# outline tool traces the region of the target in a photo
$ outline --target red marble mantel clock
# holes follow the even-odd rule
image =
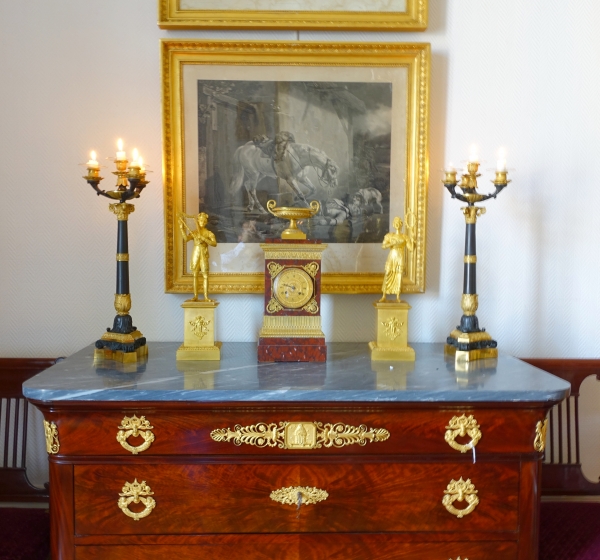
[[[265,253],[265,291],[263,325],[259,334],[258,362],[325,362],[327,354],[324,335],[321,329],[321,267],[322,253],[327,246],[317,240],[295,239],[291,241],[280,239],[274,239],[260,245]]]

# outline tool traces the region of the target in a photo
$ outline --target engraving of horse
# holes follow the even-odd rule
[[[255,210],[266,215],[266,210],[260,203],[256,195],[256,186],[263,177],[271,177],[286,182],[296,197],[308,206],[306,198],[312,196],[317,190],[308,176],[309,168],[314,168],[319,180],[320,186],[330,192],[336,189],[339,166],[321,150],[306,144],[290,142],[287,146],[285,156],[290,172],[278,177],[274,167],[272,158],[266,157],[264,152],[251,141],[236,149],[233,159],[233,172],[228,191],[230,200],[234,198],[243,185],[248,193],[248,205],[247,210],[251,212]]]

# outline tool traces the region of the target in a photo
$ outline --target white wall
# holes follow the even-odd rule
[[[498,146],[506,147],[513,181],[497,200],[486,203],[489,212],[478,221],[479,321],[499,342],[501,350],[518,356],[591,358],[600,355],[598,277],[600,273],[598,160],[600,156],[600,38],[600,2],[589,0],[567,3],[556,0],[485,2],[478,0],[430,0],[430,25],[425,33],[170,32],[158,30],[155,0],[55,0],[51,2],[0,2],[0,215],[0,356],[65,356],[94,341],[113,321],[115,218],[81,177],[90,148],[109,155],[118,136],[140,149],[155,171],[129,222],[133,321],[151,341],[181,339],[181,296],[163,293],[163,242],[159,39],[164,37],[338,41],[420,41],[432,43],[430,163],[426,293],[407,297],[412,306],[409,338],[413,341],[442,341],[460,318],[464,222],[458,201],[452,201],[439,182],[444,161],[466,159],[470,144],[477,143],[485,160],[482,186],[491,178]],[[375,322],[362,320],[372,314],[373,296],[326,296],[322,304],[328,340],[366,341],[373,338]],[[217,338],[223,341],[256,340],[261,314],[261,296],[222,295]]]

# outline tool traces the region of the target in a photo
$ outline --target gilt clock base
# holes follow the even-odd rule
[[[259,337],[258,354],[258,362],[325,362],[327,357],[327,349],[324,338],[281,338]]]

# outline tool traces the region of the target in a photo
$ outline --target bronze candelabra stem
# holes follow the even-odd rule
[[[446,171],[443,184],[450,193],[452,197],[468,204],[462,208],[466,223],[465,240],[463,289],[461,305],[463,312],[459,325],[448,335],[446,343],[446,353],[455,354],[457,360],[468,361],[480,359],[497,357],[497,341],[493,340],[490,334],[480,327],[476,312],[478,308],[478,296],[476,286],[476,227],[477,217],[485,213],[486,209],[474,204],[495,197],[509,184],[506,170],[497,170],[494,182],[495,190],[492,194],[481,194],[477,192],[477,183],[479,162],[469,162],[467,166],[467,173],[462,174],[460,183],[457,182],[457,174],[455,170]],[[455,192],[457,186],[461,189],[462,193]]]
[[[117,313],[114,319],[112,329],[107,327],[107,332],[96,342],[95,358],[100,359],[106,358],[118,360],[124,362],[133,362],[147,355],[147,349],[146,340],[133,324],[130,314],[131,302],[129,283],[128,222],[128,217],[135,209],[134,205],[126,201],[137,198],[148,183],[145,173],[135,161],[129,167],[127,159],[116,159],[115,163],[117,169],[113,174],[117,175],[116,190],[106,191],[99,188],[100,181],[104,178],[99,176],[99,165],[88,166],[88,174],[83,177],[92,187],[98,195],[117,201],[109,205],[109,210],[117,216],[118,224],[117,236],[116,271],[116,288],[114,306]]]

